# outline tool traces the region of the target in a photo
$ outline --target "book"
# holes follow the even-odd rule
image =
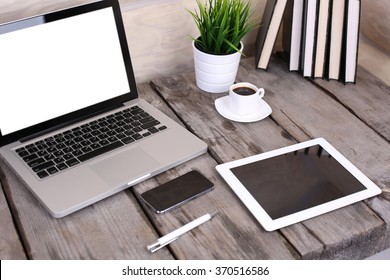
[[[261,28],[260,26],[256,42],[256,62],[257,68],[263,69],[267,69],[272,51],[275,44],[278,32],[280,28],[285,9],[286,8],[287,0],[267,0],[262,19]]]
[[[302,73],[304,77],[313,77],[314,53],[315,55],[314,49],[315,47],[318,12],[318,0],[305,0],[304,7],[303,29],[302,40],[302,55],[301,53],[302,61]]]
[[[331,4],[331,0],[320,0],[319,6],[318,19],[316,42],[315,56],[314,69],[314,78],[322,78],[324,75],[326,56],[326,48],[328,39],[329,25],[329,19]]]
[[[342,62],[340,70],[340,78],[343,82],[348,83],[356,83],[357,62],[358,56],[359,34],[361,6],[361,0],[347,0],[346,6],[344,35],[343,46],[343,51]]]
[[[332,10],[330,21],[331,19],[330,28],[329,47],[328,68],[327,66],[328,72],[327,79],[334,79],[338,80],[340,77],[340,71],[341,55],[343,35],[343,30],[345,6],[345,0],[333,0],[332,7],[331,12]]]
[[[283,21],[283,47],[284,51],[288,54],[289,71],[300,71],[301,67],[300,68],[301,40],[302,30],[303,12],[304,0],[289,0],[286,9],[285,13],[285,17]]]

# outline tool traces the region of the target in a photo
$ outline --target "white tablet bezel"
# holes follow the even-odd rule
[[[272,231],[328,212],[351,204],[363,200],[381,193],[381,189],[377,186],[348,160],[323,138],[317,138],[308,141],[282,148],[245,158],[217,165],[216,169],[236,194],[260,223],[266,231]],[[324,149],[345,168],[359,181],[366,187],[366,189],[317,206],[313,207],[276,219],[272,219],[258,202],[232,172],[231,169],[240,166],[292,152],[316,145],[320,145]]]

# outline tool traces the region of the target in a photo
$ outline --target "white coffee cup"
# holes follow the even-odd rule
[[[237,83],[232,85],[229,90],[229,98],[230,108],[232,112],[238,115],[246,115],[250,114],[255,113],[259,106],[259,99],[264,96],[265,92],[263,88],[258,88],[252,84],[246,82]]]

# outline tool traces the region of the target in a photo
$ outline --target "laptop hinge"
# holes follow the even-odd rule
[[[20,139],[18,140],[22,143],[26,142],[30,140],[41,136],[60,129],[76,123],[87,119],[104,113],[121,107],[125,105],[121,104],[120,104],[118,105],[112,106],[85,116],[75,119],[47,129],[38,132]]]

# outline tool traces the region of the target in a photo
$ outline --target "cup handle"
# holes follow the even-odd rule
[[[260,99],[261,98],[263,98],[265,93],[264,89],[263,88],[259,88],[261,89],[258,89]]]

